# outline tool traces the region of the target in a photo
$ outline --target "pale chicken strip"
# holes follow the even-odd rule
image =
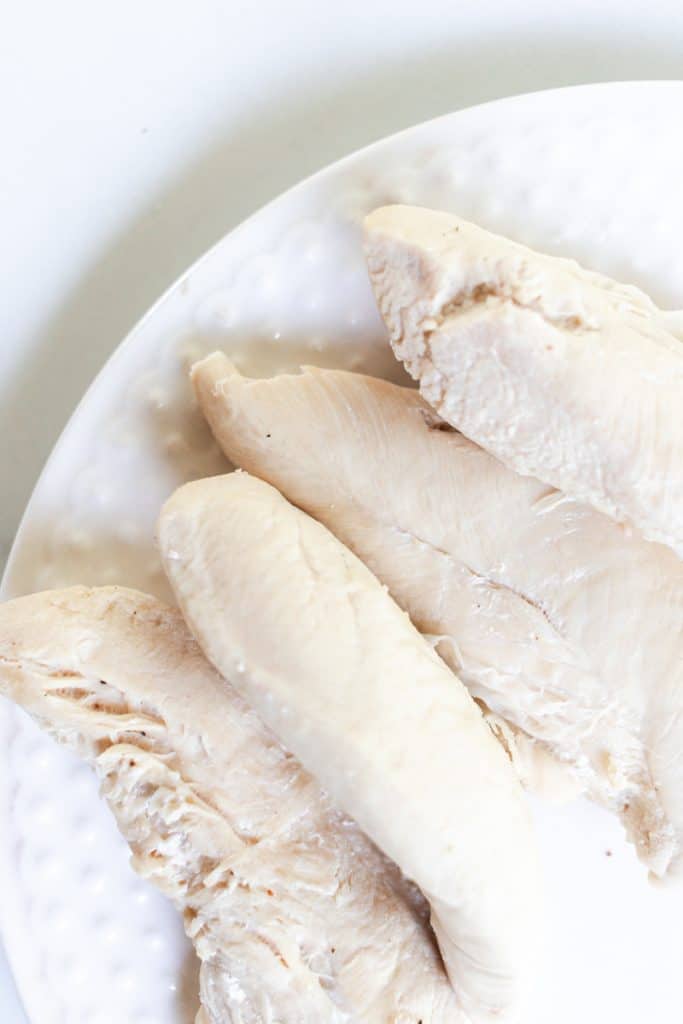
[[[192,376],[199,402],[223,450],[233,462],[277,486],[289,499],[324,523],[370,567],[421,631],[437,639],[441,655],[489,708],[528,734],[572,770],[593,797],[620,814],[644,861],[655,875],[663,875],[679,858],[683,840],[683,564],[669,549],[646,541],[585,505],[570,500],[531,478],[522,478],[441,421],[417,392],[358,374],[308,369],[304,373],[254,381],[241,376],[223,354],[216,353],[194,367]]]
[[[201,1024],[307,1024],[466,1023],[445,974],[427,918],[424,901],[349,819],[338,812],[316,782],[281,745],[225,680],[207,663],[178,612],[143,594],[121,588],[73,588],[27,596],[0,606],[0,691],[26,709],[50,734],[85,758],[98,773],[103,794],[132,850],[134,869],[170,896],[184,915],[185,926],[201,960]]]
[[[538,865],[526,802],[511,764],[491,734],[476,704],[367,568],[324,527],[288,503],[273,487],[242,472],[184,485],[166,504],[159,522],[159,539],[164,564],[186,619],[209,659],[228,676],[285,744],[320,781],[333,798],[422,891],[430,904],[432,925],[457,995],[472,1022],[518,1020],[533,976],[538,928]]]
[[[649,539],[662,542],[683,556],[683,346],[676,334],[677,317],[661,312],[643,292],[583,269],[573,261],[542,255],[452,215],[414,207],[392,206],[376,210],[364,222],[369,276],[396,355],[419,383],[422,394],[445,420],[520,473],[534,476],[622,522],[634,524]]]

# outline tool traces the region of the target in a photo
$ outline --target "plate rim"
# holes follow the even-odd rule
[[[142,329],[203,265],[213,259],[217,251],[277,204],[301,192],[352,162],[399,141],[420,130],[448,123],[459,117],[481,110],[572,94],[587,93],[595,94],[667,91],[679,93],[683,98],[683,79],[656,79],[588,83],[524,92],[457,109],[417,123],[375,140],[316,170],[269,200],[223,234],[174,279],[160,295],[134,323],[112,351],[88,385],[66,421],[36,480],[13,539],[0,582],[0,601],[8,597],[7,589],[43,480],[78,426],[81,411],[93,392],[116,364],[135,343]],[[7,926],[15,914],[15,903],[9,900],[11,906],[0,904],[0,926],[7,959],[26,1020],[33,1024],[24,996],[26,984],[26,972],[23,968],[27,946],[23,936]],[[14,727],[14,716],[21,713],[8,701],[0,700],[0,741],[8,736]],[[0,833],[3,820],[7,822],[8,778],[0,776]],[[0,835],[0,869],[7,875],[9,856],[7,837]],[[7,748],[3,743],[2,750],[7,757]]]

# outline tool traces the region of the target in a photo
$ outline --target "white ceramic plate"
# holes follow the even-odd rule
[[[454,114],[412,129],[340,162],[278,199],[224,239],[181,279],[138,325],[90,389],[58,444],[37,486],[14,547],[4,584],[6,596],[76,582],[125,583],[168,596],[153,544],[154,521],[161,503],[180,481],[220,471],[222,460],[191,402],[185,371],[194,358],[216,347],[226,348],[246,373],[269,374],[307,362],[398,375],[373,304],[360,249],[359,222],[366,210],[392,200],[446,208],[549,252],[573,255],[588,266],[641,285],[663,306],[683,307],[683,134],[680,130],[683,82],[585,87],[515,98]],[[41,735],[20,713],[3,707],[0,771],[0,915],[8,951],[29,1016],[35,1024],[190,1024],[196,1006],[196,967],[172,907],[130,872],[126,850],[87,770]],[[683,946],[683,893],[654,891],[611,817],[582,801],[564,808],[534,806],[548,886],[548,930],[532,1024],[640,1024],[681,1019],[680,951]]]

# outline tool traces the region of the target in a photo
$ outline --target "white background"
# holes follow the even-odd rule
[[[335,16],[332,3],[309,0],[120,0],[108,4],[73,0],[24,0],[3,7],[0,47],[0,566],[38,472],[70,411],[103,361],[140,315],[191,261],[247,214],[310,172],[377,138],[440,113],[504,95],[560,85],[604,80],[683,78],[683,7],[679,1],[578,0],[563,5],[535,0],[342,0]],[[0,1021],[7,1024],[22,1020],[0,963]]]

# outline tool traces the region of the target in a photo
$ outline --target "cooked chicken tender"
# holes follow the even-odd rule
[[[306,1024],[467,1023],[444,971],[429,924],[424,900],[351,821],[334,807],[319,785],[281,745],[236,692],[205,660],[177,610],[130,589],[77,587],[25,597],[0,605],[0,691],[26,709],[51,735],[86,759],[97,771],[103,794],[131,848],[134,869],[165,892],[183,913],[185,926],[201,961],[201,1024]]]
[[[683,346],[676,334],[681,319],[661,311],[639,290],[585,270],[573,261],[542,255],[449,214],[414,207],[392,206],[378,209],[365,220],[367,259],[371,282],[396,355],[419,383],[421,392],[441,417],[521,474],[533,476],[621,522],[633,524],[648,538],[668,545],[681,556],[683,550]]]
[[[332,798],[423,891],[430,905],[432,924],[456,994],[472,1022],[517,1020],[533,980],[538,929],[538,864],[526,803],[512,765],[492,735],[474,701],[365,566],[320,524],[289,504],[273,487],[242,472],[184,485],[166,504],[159,522],[159,539],[164,565],[188,624],[210,660],[233,683],[285,744],[320,781]]]
[[[321,521],[371,568],[422,632],[432,637],[440,653],[477,698],[555,757],[595,799],[620,814],[643,859],[655,876],[680,867],[683,832],[683,725],[679,710],[683,699],[683,564],[668,548],[648,542],[598,512],[531,478],[519,476],[443,422],[415,391],[357,374],[317,370],[256,381],[241,376],[223,354],[216,353],[195,366],[193,380],[199,402],[223,450],[234,463],[276,485],[291,501]]]

